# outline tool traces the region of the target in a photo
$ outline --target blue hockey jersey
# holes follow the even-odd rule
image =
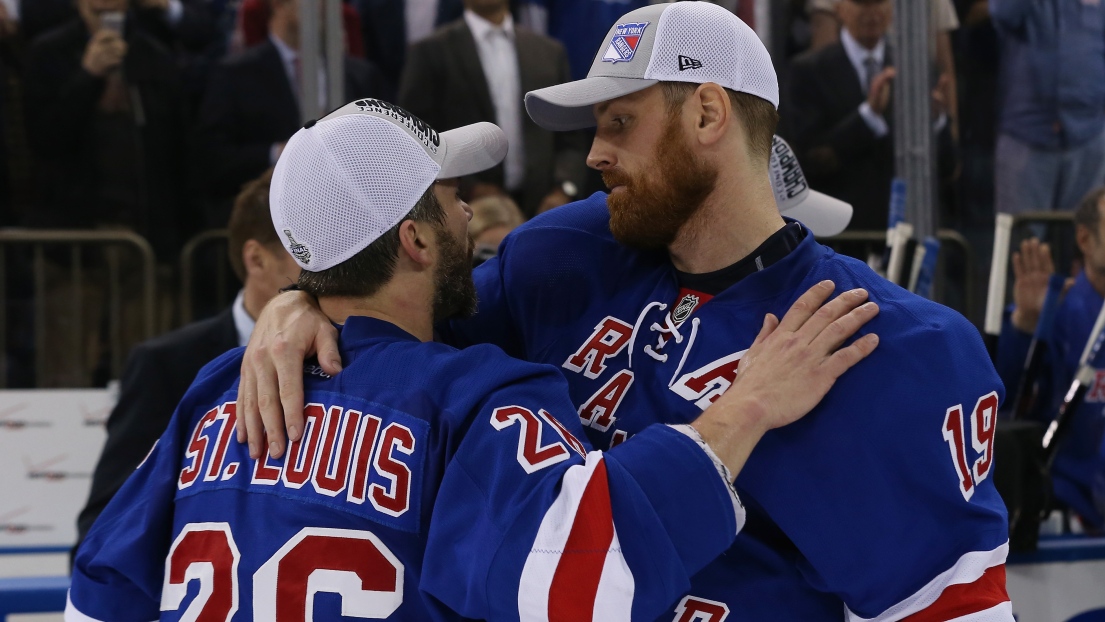
[[[520,227],[504,240],[498,257],[476,270],[481,309],[473,319],[453,323],[444,336],[458,345],[494,342],[516,357],[559,366],[591,443],[600,448],[631,446],[656,423],[689,423],[729,387],[767,312],[782,317],[798,296],[823,279],[833,279],[839,291],[864,286],[882,311],[865,329],[881,336],[876,352],[843,376],[809,417],[766,435],[736,480],[749,516],[731,549],[693,577],[691,587],[658,619],[666,622],[892,620],[1013,620],[1004,580],[1008,525],[1005,508],[990,479],[996,415],[1004,390],[977,331],[962,316],[883,280],[863,264],[817,244],[811,233],[785,258],[747,277],[698,307],[676,303],[680,284],[667,254],[634,251],[619,244],[610,235],[604,193],[552,211]]]
[[[1101,513],[1105,503],[1105,366],[1105,353],[1099,353],[1097,359],[1091,363],[1097,370],[1093,384],[1088,390],[1057,455],[1052,474],[1053,490],[1056,498],[1068,505],[1093,527],[1105,530],[1105,516]],[[1065,392],[1074,378],[1082,352],[1104,301],[1082,272],[1057,308],[1051,340],[1045,352],[1043,366],[1047,371],[1040,379],[1034,417],[1049,422],[1057,413]],[[1023,366],[1032,336],[1018,331],[1006,316],[999,342],[997,366],[1010,393],[1017,391]]]
[[[744,516],[715,464],[690,436],[662,424],[642,431],[634,442],[605,453],[589,451],[562,378],[553,368],[516,361],[490,345],[459,351],[441,344],[423,343],[390,323],[355,316],[340,330],[344,372],[331,378],[314,365],[305,370],[305,430],[281,460],[251,460],[244,446],[233,440],[240,349],[209,363],[181,402],[163,438],[98,519],[76,555],[67,620],[347,620],[651,620],[690,586],[690,578],[730,545]]]

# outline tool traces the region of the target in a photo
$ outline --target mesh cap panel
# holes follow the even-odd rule
[[[658,23],[651,59],[643,77],[647,79],[698,83],[713,82],[734,91],[747,93],[764,99],[779,107],[778,81],[768,52],[753,30],[746,24],[724,8],[705,2],[678,2],[667,7]]]
[[[273,222],[285,247],[303,269],[317,272],[334,266],[352,257],[402,220],[433,182],[440,168],[410,135],[386,120],[364,115],[352,115],[329,119],[299,131],[290,140],[275,169],[270,192],[270,208]]]

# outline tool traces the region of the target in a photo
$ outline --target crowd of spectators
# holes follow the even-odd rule
[[[302,123],[298,98],[302,78],[318,80],[320,109],[328,110],[352,99],[374,97],[399,103],[441,131],[480,120],[502,126],[513,148],[502,165],[463,183],[464,197],[510,199],[526,218],[602,188],[601,179],[585,166],[589,134],[542,131],[524,112],[523,93],[586,75],[596,48],[615,17],[647,1],[612,3],[589,0],[347,0],[343,5],[344,77],[300,75],[299,0],[0,0],[0,226],[129,229],[149,239],[162,265],[176,265],[183,243],[203,230],[226,227],[232,201],[242,187],[274,164],[288,138]],[[1095,0],[931,0],[933,130],[940,183],[940,226],[990,232],[995,211],[1072,209],[1088,191],[1105,180],[1105,5]],[[789,0],[771,5],[786,27],[775,25],[772,49],[783,86],[780,133],[794,146],[814,187],[856,206],[851,230],[885,228],[894,167],[893,122],[895,65],[893,0]],[[717,0],[749,21],[754,13],[752,0]],[[332,79],[344,81],[342,101],[325,100]]]

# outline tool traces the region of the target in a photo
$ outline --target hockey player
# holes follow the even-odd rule
[[[1032,418],[1048,422],[1054,418],[1079,365],[1079,359],[1103,304],[1105,281],[1105,190],[1103,186],[1091,192],[1076,209],[1074,216],[1077,244],[1086,264],[1060,302],[1053,319],[1051,338],[1046,347]],[[1097,369],[1095,378],[1073,420],[1072,427],[1062,440],[1052,472],[1052,484],[1055,497],[1078,514],[1087,532],[1105,531],[1105,371],[1099,359],[1090,363]],[[997,366],[1008,392],[1013,393],[1019,388],[1021,370],[1040,317],[1049,279],[1054,271],[1050,249],[1036,240],[1025,240],[1019,253],[1014,255],[1014,305],[1004,324],[998,347]]]
[[[744,522],[744,511],[730,483],[765,430],[789,423],[811,409],[839,375],[874,350],[877,340],[870,335],[837,350],[876,310],[862,290],[846,293],[817,311],[833,287],[820,282],[779,322],[770,316],[747,358],[754,360],[727,396],[691,425],[655,425],[610,452],[591,452],[567,395],[567,385],[554,368],[514,360],[492,345],[459,350],[432,342],[434,321],[476,310],[466,205],[458,199],[456,177],[494,166],[506,153],[505,137],[495,125],[479,124],[439,134],[396,106],[362,99],[297,132],[273,173],[271,213],[286,248],[304,270],[299,285],[316,296],[328,318],[340,326],[344,370],[338,377],[308,368],[303,433],[281,460],[251,460],[241,444],[231,442],[241,350],[225,354],[201,371],[154,450],[95,523],[76,557],[67,621],[383,619],[400,620],[650,620],[688,588],[692,575],[727,548]]]
[[[732,384],[765,313],[785,310],[807,287],[825,278],[869,290],[882,312],[870,325],[883,339],[877,352],[838,382],[810,418],[766,435],[736,481],[748,513],[748,525],[729,550],[692,577],[691,587],[659,618],[663,622],[943,620],[1012,622],[1012,607],[1004,586],[1008,535],[1006,509],[990,478],[996,415],[1004,391],[977,331],[960,315],[884,281],[862,263],[837,255],[813,240],[843,229],[849,213],[807,191],[786,144],[771,137],[777,122],[778,86],[768,53],[751,29],[721,8],[705,2],[677,2],[631,11],[610,28],[586,79],[527,94],[527,111],[538,124],[557,131],[596,125],[589,164],[602,172],[610,191],[537,217],[505,238],[499,257],[476,270],[481,309],[472,320],[454,322],[441,333],[452,344],[495,343],[517,357],[558,366],[594,447],[628,446],[652,424],[692,422]],[[315,350],[333,373],[333,332],[303,294],[283,294],[264,313],[245,361],[242,384],[243,427],[255,451],[264,437],[278,454],[283,450],[285,427],[297,439],[302,429],[299,383],[302,354]]]

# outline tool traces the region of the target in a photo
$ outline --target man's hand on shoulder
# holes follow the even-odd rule
[[[248,442],[251,458],[259,458],[267,448],[272,458],[283,456],[287,440],[293,442],[300,438],[303,428],[303,363],[305,358],[316,354],[323,371],[334,376],[342,370],[336,330],[319,308],[315,299],[305,292],[294,291],[280,294],[268,303],[258,318],[242,361],[241,376],[238,394],[236,426],[238,442]]]
[[[878,305],[867,301],[868,293],[861,289],[848,291],[825,304],[835,287],[831,281],[823,281],[812,288],[797,300],[781,321],[769,314],[760,333],[742,360],[734,383],[718,401],[705,411],[692,425],[735,477],[758,441],[768,430],[788,425],[804,416],[820,403],[839,377],[870,354],[878,344],[877,334],[867,334],[842,349],[842,344],[879,313]]]

